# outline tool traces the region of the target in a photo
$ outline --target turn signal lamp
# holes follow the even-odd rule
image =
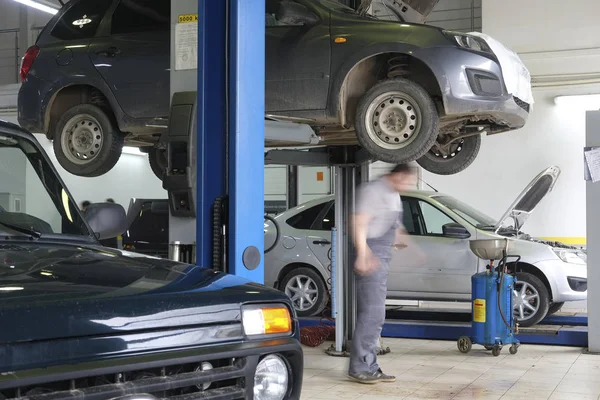
[[[242,309],[242,320],[244,331],[247,336],[267,335],[283,335],[290,334],[292,330],[292,323],[290,313],[287,307],[283,305],[269,306],[256,306],[247,306]]]

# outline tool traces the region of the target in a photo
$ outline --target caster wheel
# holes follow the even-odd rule
[[[500,355],[501,351],[501,347],[496,346],[494,347],[493,347],[492,351],[492,355],[496,357]]]
[[[465,336],[463,336],[459,338],[457,342],[457,346],[460,352],[465,354],[469,352],[471,352],[470,351],[472,347],[472,342],[470,338]]]
[[[518,351],[518,345],[516,344],[512,344],[509,349],[510,354],[513,355],[517,353]]]
[[[484,346],[484,348],[488,351],[490,351],[494,349],[494,347],[492,346]]]

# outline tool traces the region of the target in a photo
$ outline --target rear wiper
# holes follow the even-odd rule
[[[41,238],[42,234],[38,231],[32,228],[25,228],[21,226],[15,225],[8,223],[4,222],[0,222],[0,225],[12,230],[29,236],[33,239],[37,239]]]

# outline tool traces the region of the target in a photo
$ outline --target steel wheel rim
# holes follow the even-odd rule
[[[513,308],[515,317],[521,321],[527,320],[534,316],[539,311],[540,303],[540,296],[538,291],[529,283],[521,281],[516,283],[513,292]]]
[[[395,150],[404,148],[414,141],[420,130],[422,118],[422,114],[417,102],[410,96],[402,92],[387,92],[375,98],[368,107],[365,117],[365,124],[369,138],[376,144],[381,147],[390,150]]]
[[[452,147],[452,151],[447,155],[442,154],[442,152],[438,149],[437,144],[432,147],[430,151],[431,154],[438,159],[447,160],[453,159],[455,157],[461,152],[464,147],[464,144],[465,140],[461,138],[456,144],[452,144],[451,147]]]
[[[97,119],[90,115],[86,114],[82,114],[69,119],[62,130],[61,139],[61,147],[68,160],[73,163],[83,165],[96,158],[101,150],[103,145],[103,134],[101,125]]]
[[[297,311],[306,311],[313,307],[316,304],[319,297],[318,287],[315,281],[311,278],[305,275],[297,275],[286,284],[285,288],[285,292],[292,301],[293,304]]]

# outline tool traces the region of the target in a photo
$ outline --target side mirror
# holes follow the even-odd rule
[[[99,240],[114,238],[122,234],[128,229],[126,213],[123,207],[119,204],[107,203],[98,203],[88,206],[85,213],[85,217],[92,231],[97,234]]]
[[[285,25],[313,25],[319,22],[319,18],[306,7],[296,2],[283,0],[281,3],[276,16],[278,21]]]
[[[467,229],[461,225],[457,223],[449,223],[442,226],[443,234],[446,237],[461,239],[468,239],[471,235]]]

